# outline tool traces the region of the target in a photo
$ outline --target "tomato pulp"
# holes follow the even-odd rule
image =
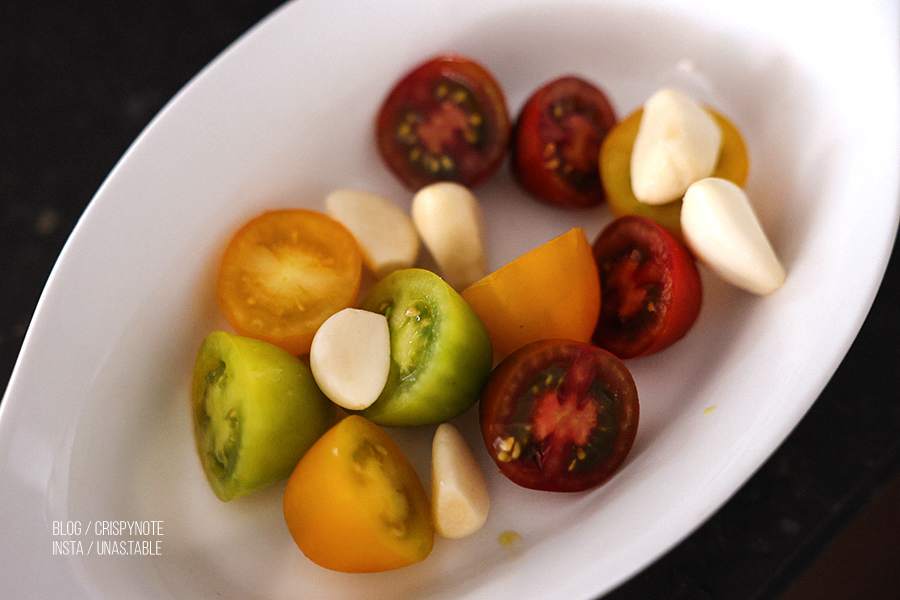
[[[638,395],[633,378],[623,363],[608,351],[587,344],[564,340],[541,340],[522,347],[498,365],[485,388],[480,405],[480,423],[483,438],[489,453],[503,474],[519,486],[538,490],[566,492],[584,491],[604,483],[619,469],[630,451],[636,435],[639,415]]]
[[[594,243],[593,250],[601,282],[602,304],[593,342],[623,359],[647,355],[662,350],[683,337],[698,318],[702,302],[702,287],[698,268],[688,249],[664,227],[648,218],[631,215],[616,219],[602,231]]]
[[[414,191],[436,181],[453,181],[469,187],[476,186],[497,170],[505,154],[511,127],[505,96],[501,86],[487,68],[464,56],[445,55],[436,57],[417,67],[398,82],[384,101],[376,119],[376,136],[378,149],[386,164],[405,186]]]
[[[523,106],[514,126],[510,148],[513,175],[523,188],[538,199],[553,205],[570,208],[585,208],[601,204],[605,196],[599,175],[598,158],[602,141],[616,122],[615,113],[604,92],[588,81],[574,76],[566,76],[547,83],[532,95]]]
[[[353,235],[337,221],[317,211],[301,209],[285,209],[266,212],[249,221],[235,234],[224,253],[217,281],[216,293],[220,308],[229,322],[239,334],[267,341],[295,355],[308,354],[315,331],[332,314],[355,303],[360,285],[362,270],[362,253]]]

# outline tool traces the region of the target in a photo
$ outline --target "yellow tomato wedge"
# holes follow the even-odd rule
[[[607,135],[602,143],[599,158],[600,175],[609,208],[614,216],[637,215],[649,218],[662,225],[680,240],[684,240],[680,225],[681,199],[658,205],[645,204],[636,198],[631,187],[631,155],[644,109],[638,109],[617,124]],[[725,117],[707,108],[722,130],[722,145],[717,164],[712,176],[729,180],[741,187],[746,182],[749,171],[749,158],[747,148],[739,130]]]
[[[589,343],[599,316],[601,296],[599,277],[590,242],[582,228],[575,228],[519,257],[465,289],[461,294],[483,321],[494,346],[495,361],[501,360],[514,351],[528,343],[542,339],[559,338]]]
[[[432,549],[435,535],[429,498],[421,481],[411,464],[393,440],[378,426],[358,415],[350,415],[328,430],[306,453],[297,465],[288,481],[283,502],[284,517],[291,535],[302,552],[315,563],[330,570],[355,573],[381,572],[410,565],[425,559]]]

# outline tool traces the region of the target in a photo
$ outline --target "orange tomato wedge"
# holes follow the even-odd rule
[[[599,316],[601,298],[599,276],[589,240],[582,228],[575,228],[514,260],[465,289],[461,294],[483,321],[493,344],[495,361],[501,360],[514,351],[530,342],[544,339],[559,338],[589,343]]]
[[[237,333],[269,342],[295,355],[308,354],[314,334],[320,325],[334,313],[355,303],[361,282],[362,253],[354,236],[339,222],[317,211],[301,209],[285,209],[265,212],[246,223],[234,236],[224,253],[217,280],[216,292],[220,309]]]
[[[397,445],[384,430],[361,416],[351,415],[330,429],[309,449],[296,466],[286,486],[283,503],[285,521],[296,544],[311,561],[330,570],[353,573],[370,573],[396,569],[424,560],[432,550],[435,535],[430,504],[426,491],[414,468]]]

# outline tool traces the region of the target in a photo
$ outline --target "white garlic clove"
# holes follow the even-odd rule
[[[468,536],[479,530],[486,521],[490,503],[485,479],[474,454],[462,435],[452,424],[445,423],[438,426],[433,441],[431,475],[431,500],[436,531],[444,537],[456,539]]]
[[[393,271],[411,267],[415,264],[420,250],[420,241],[414,225],[409,215],[392,201],[377,194],[350,189],[340,189],[332,192],[325,199],[326,212],[333,218],[340,222],[355,236],[360,246],[365,264],[379,279]]]
[[[691,185],[685,194],[681,211],[681,226],[687,244],[697,256],[724,280],[749,292],[761,295],[771,294],[782,285],[786,277],[786,273],[761,225],[745,191],[734,183],[720,178],[706,178]]]
[[[320,326],[313,339],[309,355],[311,371],[317,384],[324,394],[336,404],[348,410],[361,410],[368,407],[378,398],[386,383],[390,367],[390,340],[387,320],[384,315],[355,308],[347,308],[332,315]]]
[[[631,184],[634,195],[641,202],[654,205],[663,204],[680,198],[691,184],[712,174],[717,163],[722,144],[722,132],[714,118],[695,101],[684,93],[665,87],[645,102],[631,157]]]
[[[455,289],[462,290],[487,275],[486,247],[483,217],[480,203],[467,187],[451,182],[440,182],[423,187],[414,196],[411,210],[412,218],[422,240],[434,259],[442,278]]]

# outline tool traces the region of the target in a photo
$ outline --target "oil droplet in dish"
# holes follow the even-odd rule
[[[511,556],[516,556],[521,553],[521,549],[518,544],[522,541],[522,536],[516,532],[511,530],[507,530],[498,535],[497,541],[499,545],[505,549],[509,554]]]

